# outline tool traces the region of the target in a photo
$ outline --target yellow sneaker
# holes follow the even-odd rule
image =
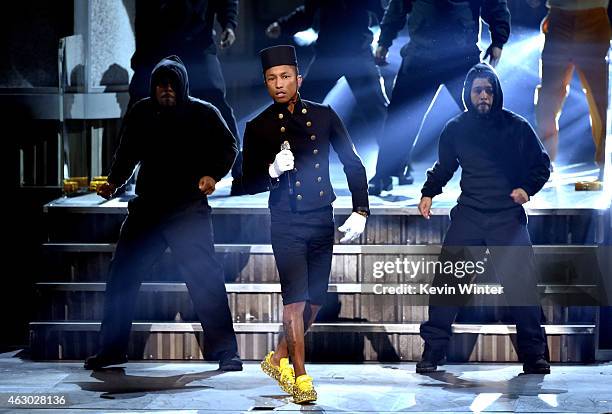
[[[266,356],[260,365],[263,372],[269,376],[277,381],[280,381],[281,372],[280,371],[280,367],[272,364],[272,357],[275,352],[271,351]]]
[[[294,369],[290,366],[288,358],[281,358],[279,367],[272,364],[272,358],[274,353],[272,350],[264,359],[261,363],[261,367],[262,371],[272,378],[276,380],[283,391],[289,394],[292,394],[295,381]]]
[[[293,399],[294,403],[298,404],[302,404],[317,401],[317,394],[312,383],[313,378],[305,374],[296,378],[295,383],[293,387]]]
[[[295,382],[295,375],[293,367],[289,363],[289,358],[281,358],[280,363],[279,371],[280,371],[279,385],[283,391],[289,394],[293,394],[293,389]]]

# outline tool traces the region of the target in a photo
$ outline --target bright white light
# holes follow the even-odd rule
[[[371,44],[371,45],[374,50],[377,46],[380,35],[381,29],[380,31],[380,26],[376,25],[369,28],[373,35],[373,40]]]
[[[474,400],[470,406],[470,410],[475,413],[479,413],[486,409],[504,394],[500,393],[480,393]]]
[[[295,33],[294,37],[294,41],[295,41],[297,45],[304,47],[313,44],[317,41],[318,37],[318,32],[317,32],[311,28],[307,29],[307,30]]]
[[[558,407],[558,402],[557,395],[555,394],[538,394],[538,398],[545,402],[547,404],[552,407]]]

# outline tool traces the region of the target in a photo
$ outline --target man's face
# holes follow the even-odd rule
[[[494,90],[492,85],[489,79],[485,78],[476,78],[473,82],[471,89],[471,103],[476,109],[479,114],[486,114],[490,112],[492,107],[494,96]]]
[[[287,103],[296,96],[298,90],[301,85],[302,77],[297,74],[297,70],[295,66],[287,65],[278,66],[272,67],[266,70],[264,75],[266,85],[268,92],[275,102],[280,103]]]
[[[176,105],[176,93],[172,87],[171,83],[167,80],[159,83],[156,87],[155,91],[156,99],[160,106],[167,107],[171,107]]]

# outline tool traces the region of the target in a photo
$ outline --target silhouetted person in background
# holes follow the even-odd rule
[[[340,78],[344,76],[354,95],[359,111],[369,127],[367,133],[379,140],[386,115],[387,98],[382,86],[380,72],[374,61],[372,50],[373,34],[369,28],[372,18],[381,19],[384,11],[379,0],[307,0],[289,15],[280,18],[267,28],[266,33],[270,38],[278,38],[283,32],[292,34],[313,27],[318,21],[318,36],[315,46],[315,54],[305,72],[306,81],[301,90],[302,95],[313,101],[322,102]]]
[[[426,113],[440,85],[445,85],[458,106],[462,108],[461,94],[465,75],[472,66],[480,61],[480,50],[478,46],[481,22],[481,17],[488,23],[492,41],[484,57],[490,56],[490,62],[494,67],[501,58],[502,49],[510,34],[510,14],[505,0],[391,0],[385,12],[381,25],[381,31],[375,56],[380,65],[385,65],[388,50],[398,33],[405,26],[407,14],[410,40],[401,50],[402,62],[395,80],[383,136],[378,155],[375,175],[370,181],[369,191],[373,196],[392,189],[392,176],[398,176],[400,185],[413,183],[413,178],[410,173],[411,152]]]
[[[189,73],[191,96],[210,102],[218,109],[233,135],[239,137],[236,121],[233,112],[226,99],[226,87],[217,53],[217,48],[214,37],[215,16],[222,28],[219,45],[221,49],[229,48],[235,41],[235,30],[237,26],[238,0],[136,0],[135,31],[136,50],[131,60],[131,66],[134,71],[134,75],[130,84],[130,106],[138,100],[149,95],[149,79],[153,68],[164,56],[177,55],[182,59]],[[241,171],[241,153],[232,167],[233,182],[231,192],[234,196],[243,193],[240,183]]]
[[[536,115],[538,132],[553,162],[556,160],[559,130],[558,119],[565,99],[569,91],[569,86],[574,70],[578,72],[587,100],[589,108],[592,134],[595,145],[595,162],[600,166],[600,179],[603,179],[609,87],[607,58],[612,32],[607,12],[610,0],[549,0],[547,4],[549,11],[541,26],[546,39],[541,58],[541,83],[536,90]],[[540,0],[532,0],[528,3],[533,7],[540,4]]]
[[[236,339],[224,284],[223,269],[215,257],[211,213],[206,197],[215,191],[215,185],[230,169],[238,151],[236,140],[215,107],[208,103],[189,96],[189,85],[186,69],[178,57],[171,56],[162,60],[154,69],[151,78],[150,96],[135,103],[124,117],[120,144],[115,155],[107,183],[99,187],[98,194],[109,199],[131,176],[136,165],[140,165],[136,185],[136,198],[129,201],[128,210],[111,263],[105,296],[104,318],[101,326],[99,352],[85,361],[85,369],[94,369],[125,362],[131,325],[135,309],[136,299],[141,282],[168,247],[175,258],[180,276],[185,279],[197,314],[204,330],[204,355],[210,359],[219,360],[219,369],[227,371],[242,370],[242,363],[238,356]]]

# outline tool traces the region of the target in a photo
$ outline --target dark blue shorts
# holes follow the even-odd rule
[[[321,305],[325,302],[329,281],[332,260],[334,240],[334,225],[333,210],[331,206],[319,210],[307,212],[294,212],[271,210],[271,236],[272,246],[280,278],[282,296],[284,305],[299,302],[309,302],[313,304]]]

